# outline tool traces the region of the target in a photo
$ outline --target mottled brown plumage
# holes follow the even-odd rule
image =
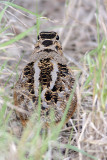
[[[35,111],[37,110],[38,106],[39,90],[39,86],[41,86],[41,112],[40,117],[42,122],[47,126],[48,126],[53,122],[56,124],[61,121],[70,95],[73,90],[75,81],[73,74],[71,70],[66,64],[66,60],[63,55],[62,48],[59,41],[59,37],[56,32],[41,32],[38,37],[38,40],[35,46],[35,47],[34,51],[31,56],[31,60],[29,62],[22,71],[21,75],[14,88],[14,101],[15,105],[29,112],[29,114],[23,113],[17,113],[21,120],[23,125],[25,125],[34,112]],[[77,101],[76,92],[74,92],[70,107],[67,114],[65,121],[65,123],[70,119],[74,112],[77,106]],[[52,120],[51,113],[51,109],[54,113],[54,116]]]

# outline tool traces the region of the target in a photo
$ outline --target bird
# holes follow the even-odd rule
[[[13,92],[14,105],[28,112],[23,113],[17,111],[16,114],[19,118],[23,126],[27,126],[26,125],[30,118],[33,114],[35,112],[37,113],[39,101],[39,97],[40,99],[40,119],[44,126],[49,127],[52,123],[57,124],[61,121],[64,115],[71,93],[74,91],[65,119],[64,124],[66,124],[72,116],[74,113],[77,107],[77,95],[75,87],[75,79],[74,74],[70,67],[67,65],[67,61],[63,54],[62,47],[59,39],[59,35],[56,32],[52,31],[46,32],[48,31],[41,31],[37,37],[37,41],[34,47],[34,49],[30,56],[30,58],[28,62],[24,68],[23,68],[18,80],[14,86],[14,94]],[[54,116],[52,116],[52,113],[54,113]]]

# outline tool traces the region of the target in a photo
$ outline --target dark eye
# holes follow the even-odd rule
[[[59,40],[59,36],[57,34],[56,39],[57,40]]]
[[[38,34],[37,38],[39,41],[40,38]]]

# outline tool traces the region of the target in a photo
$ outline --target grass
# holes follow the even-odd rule
[[[106,93],[107,93],[106,78],[106,73],[105,69],[107,64],[107,53],[106,48],[104,52],[103,50],[103,47],[106,46],[107,42],[107,40],[105,39],[100,43],[99,44],[99,45],[93,53],[91,52],[88,53],[85,58],[89,67],[89,75],[85,83],[85,86],[86,88],[89,87],[89,83],[93,80],[94,87],[93,88],[93,98],[94,100],[96,96],[97,96],[99,104],[99,109],[104,112],[106,112],[106,107],[105,109],[107,96]]]
[[[107,92],[107,84],[106,86],[107,72],[106,70],[107,66],[107,41],[105,37],[100,41],[100,27],[98,22],[99,18],[97,14],[97,28],[98,46],[94,49],[87,53],[84,57],[83,63],[85,67],[84,68],[84,72],[86,72],[87,78],[81,70],[78,74],[77,78],[77,82],[80,77],[81,72],[82,81],[83,83],[80,88],[77,85],[78,93],[78,99],[80,107],[79,112],[76,116],[76,121],[73,122],[78,129],[74,129],[77,131],[75,134],[73,126],[67,128],[63,131],[62,127],[73,95],[73,93],[71,93],[64,115],[60,124],[57,126],[52,125],[48,131],[43,130],[41,135],[42,124],[40,120],[40,116],[36,121],[38,121],[35,123],[36,112],[32,116],[22,134],[20,138],[14,134],[14,128],[11,127],[12,125],[13,110],[9,107],[13,105],[12,93],[14,82],[15,76],[18,77],[17,73],[19,65],[22,61],[23,55],[20,57],[19,62],[15,62],[15,69],[13,68],[11,73],[7,73],[9,68],[11,71],[9,64],[9,60],[1,61],[0,72],[0,77],[1,82],[0,91],[0,160],[10,159],[21,160],[26,160],[24,159],[33,160],[48,160],[52,159],[54,151],[54,159],[66,159],[68,157],[72,158],[75,155],[79,160],[86,159],[93,159],[97,160],[100,157],[105,157],[106,151],[104,150],[104,154],[100,152],[102,146],[103,146],[103,150],[106,144],[105,140],[106,136],[106,131],[104,125],[106,128],[106,118]],[[0,20],[1,24],[0,32],[2,36],[2,42],[0,45],[0,55],[2,58],[2,54],[5,54],[9,47],[13,44],[15,44],[30,34],[35,29],[38,35],[40,29],[41,21],[42,16],[37,13],[33,12],[12,2],[0,1],[0,4],[3,4],[4,8],[0,13]],[[37,19],[37,23],[23,32],[13,37],[7,41],[5,40],[5,36],[8,37],[7,33],[11,35],[9,31],[11,27],[7,25],[5,18],[5,13],[9,6],[13,7],[22,12],[33,15]],[[84,99],[89,99],[88,102],[91,101],[91,110],[86,110],[81,107],[81,103],[84,103],[87,108],[87,103],[84,102]],[[40,114],[40,103],[41,99],[39,95],[38,113]],[[67,9],[69,6],[69,1],[66,1]],[[65,143],[60,139],[64,138],[67,142]],[[54,113],[52,111],[52,117],[54,117]],[[64,149],[66,154],[62,153]],[[12,126],[17,128],[19,126]],[[65,137],[62,137],[64,133]],[[79,114],[81,112],[82,116]],[[39,93],[40,96],[40,90]]]

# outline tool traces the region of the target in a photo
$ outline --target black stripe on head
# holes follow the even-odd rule
[[[51,40],[44,40],[42,43],[45,47],[49,46],[53,44],[53,41]]]
[[[42,51],[48,52],[49,53],[53,51],[52,49],[45,49]]]
[[[41,32],[40,35],[41,38],[44,39],[52,39],[56,36],[56,32]]]

